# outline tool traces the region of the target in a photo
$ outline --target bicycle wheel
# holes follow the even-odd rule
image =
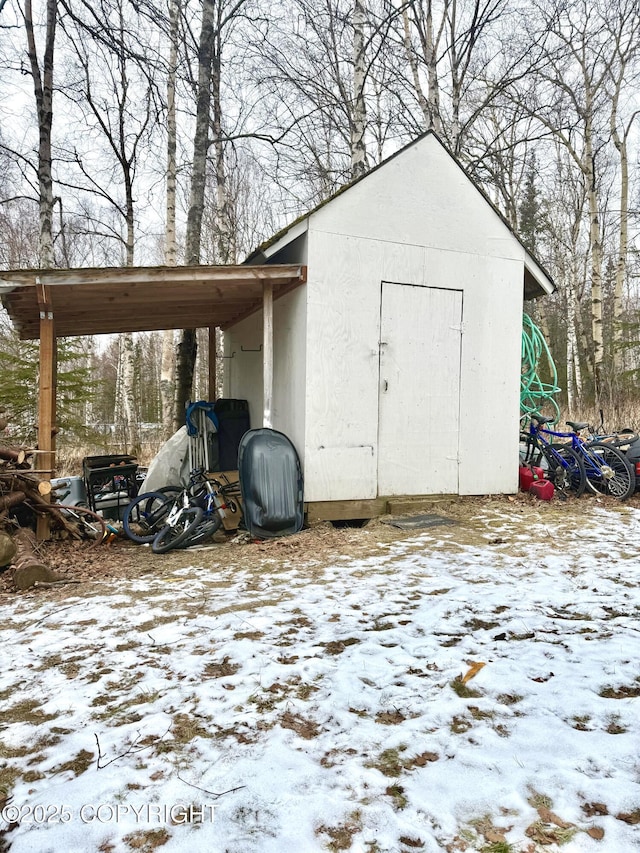
[[[180,511],[175,523],[171,524],[166,524],[156,535],[152,543],[152,549],[154,553],[163,553],[176,548],[189,539],[203,519],[203,512],[201,508],[197,507],[187,507]]]
[[[220,527],[222,522],[220,517],[216,511],[214,515],[208,516],[204,515],[202,520],[188,539],[181,543],[178,547],[183,548],[189,548],[200,544],[212,538]]]
[[[59,511],[64,517],[66,522],[75,526],[79,538],[85,541],[92,547],[100,543],[104,540],[106,533],[106,524],[101,516],[86,507],[71,505],[54,504],[53,507]]]
[[[123,526],[125,533],[131,540],[140,544],[151,543],[160,529],[163,525],[175,499],[175,495],[158,492],[149,492],[138,496],[128,505],[123,514]]]
[[[628,499],[635,492],[635,473],[623,453],[615,447],[603,442],[594,442],[585,447],[585,452],[588,456],[585,466],[587,474],[587,484],[594,493],[611,496],[623,500]]]
[[[570,491],[578,497],[582,495],[586,486],[586,474],[584,465],[582,460],[570,446],[549,445],[544,447],[543,452],[548,464],[548,477],[553,483],[556,491],[566,496]]]
[[[587,479],[586,482],[586,487],[592,494],[604,496],[608,494],[607,485],[607,480],[614,474],[613,470],[608,464],[604,462],[602,455],[598,455],[595,449],[591,449],[585,444],[582,448],[582,455]]]
[[[543,454],[540,446],[533,436],[523,432],[520,435],[520,463],[535,466],[540,466],[541,461]]]

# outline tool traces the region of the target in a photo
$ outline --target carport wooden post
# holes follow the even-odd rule
[[[271,429],[272,423],[273,372],[273,283],[265,279],[263,283],[263,402],[264,406],[263,417],[263,427]]]
[[[57,369],[57,343],[54,318],[50,299],[49,288],[45,286],[37,278],[36,283],[40,316],[40,341],[38,397],[38,444],[39,454],[38,467],[45,479],[51,479],[55,467],[56,403]],[[38,516],[36,534],[38,539],[47,539],[49,535],[49,516]]]
[[[217,350],[216,345],[216,326],[209,326],[208,331],[209,335],[208,340],[208,401],[213,402],[216,400]]]

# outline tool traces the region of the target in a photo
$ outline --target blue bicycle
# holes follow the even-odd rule
[[[550,458],[557,459],[557,455],[562,454],[569,468],[574,457],[581,463],[585,476],[582,488],[576,472],[574,477],[576,494],[581,494],[586,487],[594,494],[611,496],[623,501],[628,498],[635,492],[635,472],[622,451],[609,442],[596,440],[584,441],[579,433],[588,428],[588,424],[574,421],[566,421],[572,432],[565,432],[552,429],[548,426],[554,419],[533,412],[530,416],[529,430],[527,436],[530,447],[536,448],[547,461],[551,470]],[[568,443],[557,445],[552,443],[554,438],[564,439]]]
[[[553,422],[553,418],[548,418],[536,413],[531,413],[527,431],[521,432],[520,437],[522,463],[538,466],[546,470],[546,476],[554,485],[556,491],[565,496],[570,492],[578,496],[582,495],[586,487],[586,473],[583,460],[569,444],[554,445],[546,438],[545,433],[551,434],[549,430],[543,430],[543,425]]]

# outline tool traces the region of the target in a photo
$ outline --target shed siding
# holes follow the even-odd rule
[[[309,234],[307,389],[306,393],[305,494],[309,501],[363,499],[377,496],[377,442],[381,281],[393,280],[432,287],[462,290],[464,305],[461,368],[459,493],[464,494],[515,492],[517,471],[508,461],[517,458],[522,292],[522,265],[515,261],[481,256],[336,235],[311,230]],[[428,493],[418,486],[405,493]]]

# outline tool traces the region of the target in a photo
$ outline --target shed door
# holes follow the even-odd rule
[[[381,307],[378,478],[378,495],[458,493],[458,462],[462,311],[462,291],[383,282]]]

